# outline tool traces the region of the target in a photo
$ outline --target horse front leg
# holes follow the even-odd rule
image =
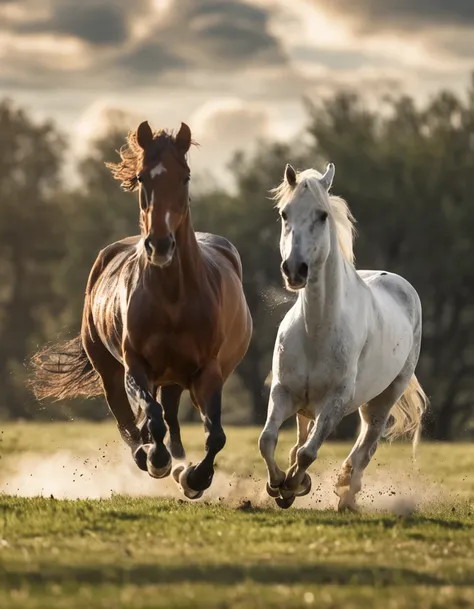
[[[333,395],[325,400],[320,413],[309,433],[306,442],[296,451],[296,461],[289,469],[281,489],[281,493],[282,497],[291,498],[291,496],[300,496],[306,494],[311,487],[311,479],[307,472],[307,470],[316,459],[319,450],[322,444],[343,418],[347,412],[347,399],[341,395]]]
[[[162,478],[171,474],[172,462],[171,456],[164,444],[167,428],[163,416],[163,409],[151,393],[151,383],[147,375],[145,365],[141,358],[131,351],[127,349],[124,354],[125,374],[124,385],[129,402],[135,412],[143,411],[146,416],[145,424],[152,441],[150,445],[141,445],[135,453],[135,461],[140,462],[145,462],[149,475],[155,478]]]
[[[206,453],[204,458],[197,464],[184,469],[184,466],[180,466],[173,471],[173,475],[182,488],[186,496],[191,499],[196,499],[202,496],[203,492],[211,485],[214,474],[214,461],[217,454],[224,448],[226,441],[226,436],[221,423],[222,397],[223,380],[219,362],[213,361],[202,371],[193,384],[191,394],[193,401],[200,411],[204,426],[206,435],[205,449]]]
[[[268,473],[267,492],[280,506],[280,487],[285,479],[285,473],[280,468],[276,462],[275,457],[279,431],[283,422],[296,412],[296,407],[290,393],[280,384],[276,383],[271,388],[266,422],[259,439],[259,446],[260,452],[266,464]],[[290,507],[292,501],[287,506],[281,505],[281,507]]]

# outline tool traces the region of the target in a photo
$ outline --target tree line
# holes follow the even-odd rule
[[[279,244],[280,225],[267,192],[280,182],[286,161],[301,169],[315,167],[322,170],[329,159],[337,165],[333,192],[345,198],[358,222],[359,235],[355,244],[357,268],[381,268],[404,275],[420,293],[424,315],[423,347],[417,374],[432,402],[424,430],[429,437],[450,440],[474,435],[474,81],[463,96],[444,90],[422,106],[408,96],[382,100],[376,110],[353,92],[339,93],[318,102],[306,101],[307,117],[306,138],[285,143],[261,141],[252,154],[238,153],[231,164],[235,185],[232,192],[213,185],[192,191],[192,215],[195,228],[225,235],[238,247],[243,260],[245,290],[256,328],[248,354],[226,388],[224,408],[229,422],[262,424],[266,411],[267,392],[265,381],[270,370],[272,352],[277,326],[293,299],[281,287]],[[62,404],[39,404],[27,389],[28,359],[40,344],[79,332],[86,278],[98,251],[108,243],[138,232],[138,205],[133,195],[122,192],[103,163],[115,159],[126,133],[124,117],[112,114],[106,133],[91,144],[90,153],[77,164],[78,186],[70,187],[64,170],[68,154],[67,139],[51,121],[39,123],[10,100],[0,101],[0,414],[1,418],[50,419],[81,417],[99,420],[108,415],[103,400]],[[340,425],[339,437],[353,433],[357,420],[353,418]],[[183,407],[185,418],[194,418],[188,402]]]

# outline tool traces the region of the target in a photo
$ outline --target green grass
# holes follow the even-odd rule
[[[293,509],[282,512],[252,494],[252,506],[241,504],[238,493],[222,501],[192,503],[177,499],[117,495],[101,500],[60,500],[53,498],[0,496],[0,608],[139,608],[151,607],[262,608],[285,607],[351,608],[383,607],[388,609],[474,607],[474,445],[422,445],[418,473],[411,470],[409,446],[404,445],[382,446],[367,473],[365,507],[359,514],[339,514],[331,509]],[[42,463],[54,452],[67,450],[83,459],[96,459],[105,476],[108,466],[104,454],[116,455],[119,445],[113,425],[66,424],[2,426],[0,483],[12,478],[23,463]],[[222,478],[237,473],[243,481],[251,475],[259,481],[264,472],[256,447],[257,429],[227,428],[228,443],[218,462]],[[321,452],[321,461],[312,470],[315,495],[310,504],[318,507],[318,494],[330,492],[329,478],[351,446],[327,443]],[[375,489],[388,499],[416,491],[422,508],[401,510],[402,515],[373,510],[370,498]],[[187,427],[184,432],[185,443],[193,455],[202,452],[203,434],[200,427]],[[283,433],[281,451],[287,451],[293,440],[292,431]],[[327,479],[318,493],[318,479]],[[144,484],[155,484],[144,475]]]

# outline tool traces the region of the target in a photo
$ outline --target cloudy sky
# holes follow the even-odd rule
[[[190,125],[202,148],[193,153],[193,164],[201,168],[219,168],[233,149],[246,147],[257,138],[289,138],[304,126],[303,95],[314,99],[346,85],[357,88],[373,98],[382,93],[406,90],[421,100],[441,87],[464,90],[474,67],[474,0],[0,0],[0,94],[11,96],[40,117],[51,116],[70,133],[77,151],[102,124],[108,109],[122,109],[130,113],[132,125],[146,118],[155,127],[177,127],[182,119]]]

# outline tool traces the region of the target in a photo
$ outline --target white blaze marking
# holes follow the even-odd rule
[[[152,190],[151,196],[150,207],[153,207],[154,205],[154,190]]]
[[[162,162],[159,162],[155,167],[150,170],[150,174],[151,178],[155,178],[156,176],[160,175],[165,172],[166,172],[166,168],[164,166]]]
[[[165,217],[165,221],[168,229],[170,229],[169,221],[170,219],[170,212],[166,212]]]

